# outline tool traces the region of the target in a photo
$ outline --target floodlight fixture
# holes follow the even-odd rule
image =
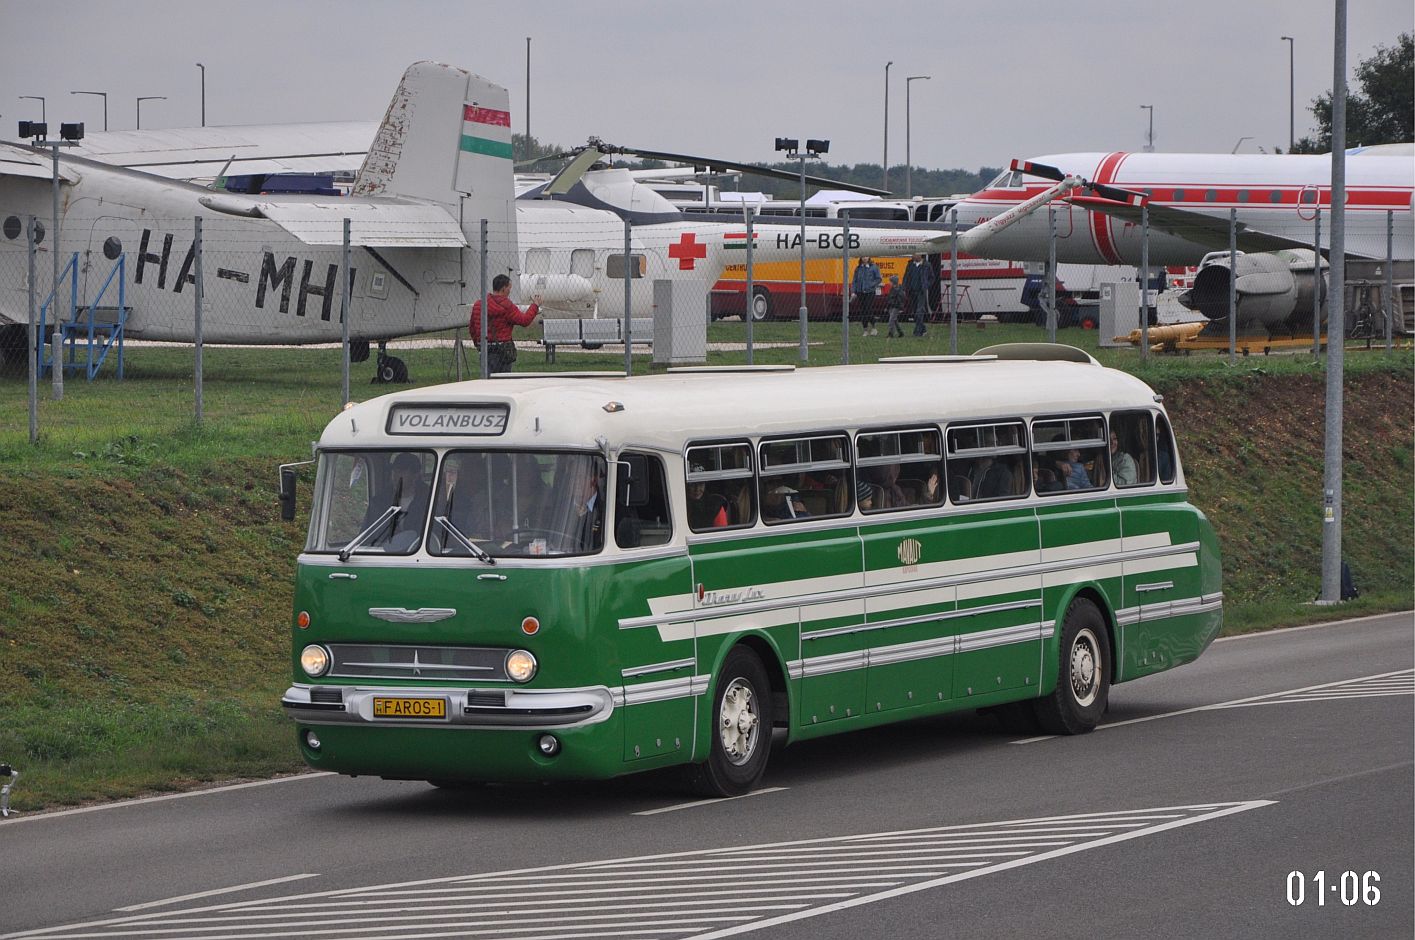
[[[794,153],[798,151],[799,147],[799,139],[783,138],[775,138],[775,150],[781,152],[787,152]]]

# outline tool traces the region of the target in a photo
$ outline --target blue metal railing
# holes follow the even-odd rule
[[[61,271],[58,284],[41,306],[39,313],[40,361],[40,374],[53,367],[54,356],[59,356],[66,370],[73,371],[84,369],[88,380],[94,379],[113,347],[117,346],[117,378],[122,379],[124,374],[124,335],[129,309],[126,303],[126,254],[119,256],[92,301],[85,306],[81,315],[78,300],[78,255],[76,251]],[[67,317],[55,316],[59,334],[49,350],[43,340],[46,320],[59,288],[67,278],[69,285],[69,308]],[[102,309],[101,301],[116,280],[117,303],[115,315],[111,320],[99,319],[97,314]],[[76,358],[76,342],[81,337],[86,338],[86,355],[82,362]]]

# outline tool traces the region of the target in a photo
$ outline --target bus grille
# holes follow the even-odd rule
[[[353,644],[330,644],[333,663],[328,676],[335,678],[351,678],[370,679],[386,678],[476,681],[504,681],[508,679],[504,669],[506,650],[496,648]]]

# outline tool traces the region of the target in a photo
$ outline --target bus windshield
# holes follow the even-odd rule
[[[603,547],[605,462],[601,455],[580,453],[460,450],[447,453],[434,480],[435,454],[425,451],[324,452],[321,458],[321,480],[308,551],[350,554],[413,554],[426,538],[428,553],[439,556],[533,557],[593,554]]]
[[[467,541],[493,557],[559,556],[597,553],[603,547],[605,511],[604,497],[605,461],[600,455],[580,453],[524,452],[461,450],[446,454],[437,486],[428,538],[428,552],[441,556],[466,556],[475,554]]]

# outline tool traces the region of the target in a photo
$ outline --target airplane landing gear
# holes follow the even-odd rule
[[[402,359],[388,355],[386,351],[386,342],[380,341],[376,364],[376,372],[370,384],[407,384],[410,380],[408,370],[405,363]]]

